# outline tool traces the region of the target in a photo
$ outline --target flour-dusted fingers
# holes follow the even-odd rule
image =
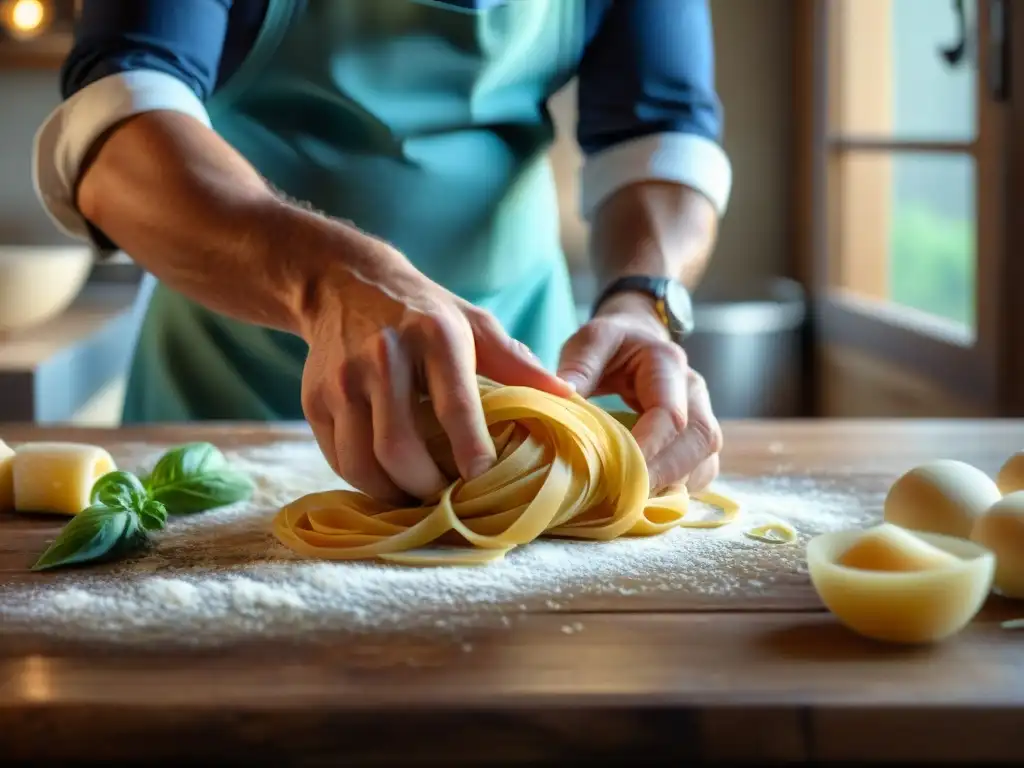
[[[678,438],[660,452],[653,460],[648,462],[652,488],[664,487],[692,475],[707,459],[721,452],[723,440],[720,425],[712,410],[709,394],[704,379],[691,370],[688,376],[688,416],[686,426]]]
[[[418,399],[414,364],[394,329],[384,329],[370,341],[363,385],[371,405],[372,415],[373,453],[394,484],[415,498],[424,499],[436,496],[449,482],[431,456],[423,437],[417,429],[413,406]]]
[[[403,342],[414,345],[436,416],[449,439],[456,465],[463,479],[474,478],[492,467],[497,459],[493,441],[488,431],[481,402],[476,374],[474,339],[468,323],[462,314],[436,314],[404,336]]]
[[[393,482],[374,454],[372,414],[363,383],[370,365],[365,355],[336,358],[320,355],[310,355],[307,359],[303,375],[301,401],[304,414],[311,427],[319,448],[334,471],[354,488],[374,498],[396,504],[409,502],[409,495]]]
[[[690,474],[685,483],[688,492],[692,494],[706,489],[718,476],[720,469],[720,459],[719,454],[715,453],[710,456],[698,465]]]
[[[681,439],[685,431],[685,425],[680,424],[678,415],[659,407],[655,407],[641,412],[631,431],[642,451],[649,465],[664,451],[672,446]]]
[[[347,400],[343,405],[336,401],[332,402],[335,428],[334,441],[340,476],[360,491],[377,500],[399,506],[408,504],[410,500],[408,493],[395,483],[377,458],[372,448],[374,443],[372,415],[369,400]]]

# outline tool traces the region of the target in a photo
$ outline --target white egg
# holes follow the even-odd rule
[[[996,555],[996,568],[994,580],[994,588],[1005,597],[1024,599],[1024,490],[1009,494],[997,502],[976,521],[971,536],[973,541],[991,550]]]
[[[1012,455],[1003,465],[996,476],[996,482],[1002,494],[1006,495],[1020,491],[1024,491],[1024,451],[1020,451]]]
[[[970,536],[976,519],[1003,497],[996,483],[982,471],[966,463],[953,460],[937,460],[917,467],[904,474],[891,486],[884,503],[884,520],[904,528],[965,538]]]

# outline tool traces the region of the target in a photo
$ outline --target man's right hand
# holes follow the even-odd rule
[[[477,475],[495,460],[481,408],[475,372],[505,384],[529,386],[566,396],[572,388],[543,369],[526,348],[509,338],[494,318],[430,281],[396,250],[350,226],[281,200],[244,158],[208,127],[183,114],[156,111],[138,115],[119,126],[102,144],[82,175],[77,202],[82,214],[166,285],[212,310],[238,320],[303,336],[310,348],[302,382],[302,405],[324,455],[342,478],[371,496],[394,502],[431,496],[448,484],[413,426],[413,404],[427,393],[452,446],[458,470],[465,479]]]
[[[344,265],[325,275],[302,333],[310,348],[303,375],[301,404],[322,452],[336,472],[352,486],[377,499],[397,504],[433,497],[450,483],[429,453],[423,437],[416,431],[415,407],[423,394],[429,395],[434,411],[452,446],[455,461],[462,479],[474,478],[493,466],[496,456],[479,397],[477,373],[503,384],[529,386],[561,396],[570,396],[573,388],[543,368],[526,346],[508,336],[493,315],[470,304],[423,276],[397,250],[366,236],[362,271]]]

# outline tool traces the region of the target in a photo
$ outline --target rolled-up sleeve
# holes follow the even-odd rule
[[[597,28],[586,47],[578,70],[578,142],[584,155],[581,183],[581,210],[588,220],[605,199],[622,187],[643,180],[664,180],[688,185],[707,197],[721,216],[726,209],[731,190],[732,174],[730,160],[721,146],[722,110],[714,82],[714,47],[709,0],[606,0],[607,6]]]
[[[33,170],[35,192],[57,227],[70,236],[85,239],[98,237],[75,207],[75,191],[82,165],[96,144],[110,129],[131,116],[155,110],[171,110],[187,114],[209,126],[210,122],[204,103],[215,86],[232,0],[83,0],[73,46],[60,72],[63,101],[47,118],[35,136]]]

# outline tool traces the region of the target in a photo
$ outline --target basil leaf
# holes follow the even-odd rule
[[[137,477],[129,472],[119,470],[105,474],[97,480],[92,489],[91,496],[92,503],[115,508],[121,508],[138,512],[147,500],[147,494],[145,488]]]
[[[215,472],[189,476],[165,485],[153,485],[150,492],[151,498],[165,506],[169,514],[192,514],[244,500],[249,498],[253,491],[253,483],[247,476],[232,470],[223,469]]]
[[[146,486],[151,491],[162,487],[174,485],[188,478],[216,473],[227,466],[226,458],[216,447],[207,442],[196,442],[182,445],[170,450],[161,457],[146,480]]]
[[[169,451],[161,457],[145,482],[151,499],[162,504],[170,514],[190,514],[241,501],[250,497],[254,486],[248,477],[231,469],[222,452],[208,442],[197,442],[183,445]]]
[[[76,515],[61,531],[57,538],[31,567],[35,571],[101,560],[115,554],[126,533],[132,538],[138,527],[132,512],[123,508],[94,504]]]
[[[139,508],[139,520],[143,529],[147,531],[160,530],[165,526],[167,518],[167,511],[164,505],[157,501],[148,500]]]

